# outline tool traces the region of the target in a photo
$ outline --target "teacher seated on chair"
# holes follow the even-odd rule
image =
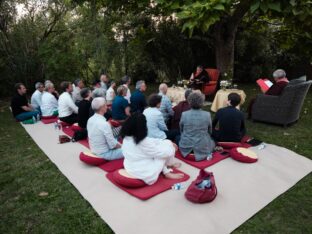
[[[241,111],[236,108],[241,102],[241,96],[236,93],[230,93],[228,96],[228,106],[220,109],[217,112],[212,123],[213,131],[212,136],[216,141],[225,142],[240,142],[246,133],[245,123],[244,119],[244,115]],[[218,129],[216,128],[219,123]]]
[[[111,126],[106,120],[104,116],[107,110],[107,107],[105,99],[101,97],[93,99],[91,106],[94,112],[94,116],[90,117],[87,123],[87,128],[90,148],[92,153],[107,160],[113,160],[123,158],[123,155],[121,149],[121,144],[114,138]]]
[[[198,65],[195,72],[193,72],[190,78],[189,82],[189,86],[193,89],[201,89],[203,85],[204,84],[208,83],[210,79],[208,74],[206,70],[200,65]]]
[[[175,163],[174,158],[177,147],[175,144],[168,140],[152,138],[148,137],[148,132],[145,115],[139,113],[135,113],[126,120],[122,127],[121,134],[124,138],[123,140],[122,151],[125,157],[124,166],[127,173],[136,178],[143,180],[146,184],[151,185],[155,183],[162,172],[167,179],[178,179],[183,177],[183,173],[172,173],[172,168],[181,166],[181,163]]]
[[[201,109],[203,105],[205,96],[201,93],[196,91],[191,93],[188,97],[188,101],[190,105],[191,109],[182,113],[180,122],[180,126],[181,138],[179,143],[179,147],[183,157],[185,157],[192,152],[194,152],[196,161],[200,161],[206,159],[209,154],[211,154],[215,146],[215,144],[211,137],[212,130],[212,126],[210,113]]]

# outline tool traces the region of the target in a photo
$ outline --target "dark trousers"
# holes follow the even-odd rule
[[[242,137],[238,138],[227,137],[223,136],[222,135],[219,130],[213,130],[212,133],[212,138],[217,142],[241,142],[241,138],[242,139],[243,135],[242,133],[240,134]]]
[[[74,113],[69,116],[63,117],[58,119],[60,119],[60,120],[69,124],[73,124],[77,122],[78,122],[78,115]]]
[[[167,139],[168,139],[174,142],[178,145],[180,140],[180,131],[176,129],[172,129],[172,130],[165,131],[165,133],[167,137]]]

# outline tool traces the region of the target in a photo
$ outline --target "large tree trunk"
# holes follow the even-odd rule
[[[234,46],[236,34],[238,26],[243,18],[250,8],[252,0],[241,0],[239,4],[236,7],[236,9],[231,16],[226,17],[220,20],[220,22],[216,23],[214,27],[215,50],[216,54],[216,63],[217,67],[220,71],[223,78],[228,79],[233,79],[234,75]]]
[[[229,79],[233,78],[234,72],[234,45],[236,32],[236,28],[228,27],[230,26],[225,23],[218,23],[215,28],[215,43],[216,63],[217,67],[220,71],[224,79],[225,78],[229,78]]]

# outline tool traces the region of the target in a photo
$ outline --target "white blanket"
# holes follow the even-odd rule
[[[121,190],[108,181],[104,171],[96,167],[90,167],[83,164],[79,159],[79,153],[87,149],[78,143],[57,144],[57,133],[52,124],[48,125],[38,123],[33,125],[24,125],[25,129],[38,145],[50,159],[69,180],[92,206],[109,226],[117,233],[123,234],[170,233],[189,234],[214,233],[229,233],[235,229],[281,194],[293,186],[301,179],[312,171],[312,161],[284,148],[268,144],[265,149],[259,150],[255,147],[251,149],[259,155],[259,162],[252,164],[245,164],[237,162],[229,158],[211,166],[208,170],[214,173],[219,195],[212,203],[198,205],[188,202],[184,197],[185,189],[177,191],[169,190],[146,201],[142,201]],[[192,177],[185,185],[188,186],[197,175],[199,170],[183,163],[181,169]]]

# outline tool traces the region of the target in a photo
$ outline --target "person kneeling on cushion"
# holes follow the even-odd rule
[[[237,93],[230,93],[228,96],[228,107],[222,108],[218,110],[212,123],[213,129],[213,133],[212,135],[215,140],[221,142],[240,142],[246,133],[244,118],[244,114],[239,110],[236,107],[240,104],[241,98]],[[215,128],[219,122],[219,129]]]
[[[136,178],[143,180],[146,184],[151,185],[155,183],[162,172],[167,179],[175,179],[182,178],[184,174],[178,173],[172,173],[171,168],[176,168],[181,166],[181,163],[174,163],[174,157],[177,147],[175,144],[168,140],[159,139],[147,137],[147,124],[146,117],[140,113],[135,113],[124,122],[121,132],[121,134],[124,138],[123,140],[122,151],[125,157],[124,166],[127,173]]]
[[[106,120],[104,116],[107,110],[106,102],[104,98],[100,97],[93,99],[91,106],[94,112],[95,112],[93,116],[88,120],[87,124],[87,128],[90,148],[92,153],[107,160],[113,160],[123,158],[122,149],[121,151],[121,146],[114,137],[112,131],[111,126]]]

